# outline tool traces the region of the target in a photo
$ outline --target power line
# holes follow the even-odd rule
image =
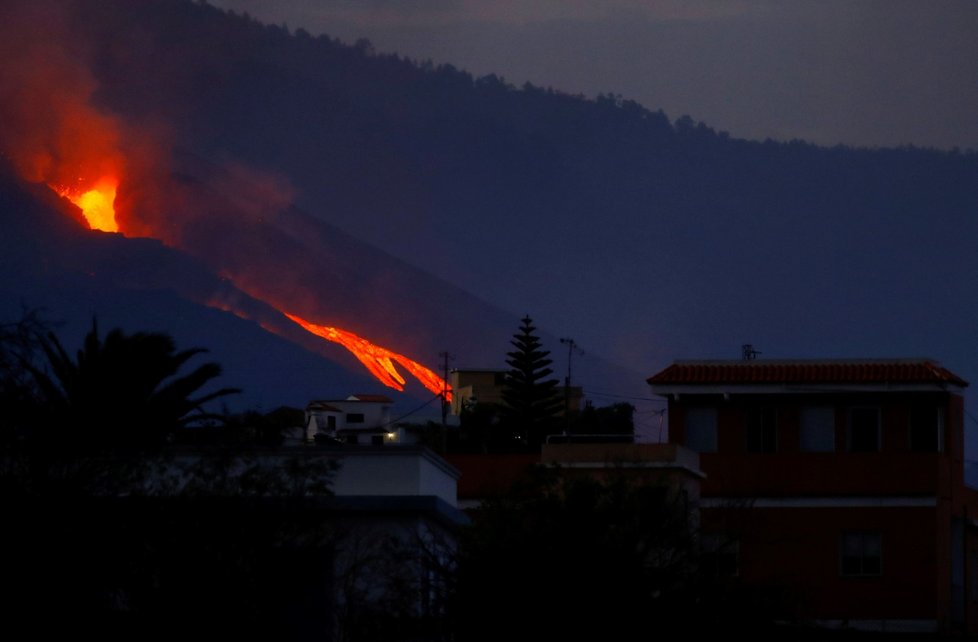
[[[378,428],[384,428],[392,426],[397,422],[402,420],[418,412],[436,400],[441,398],[441,394],[438,394],[433,397],[416,408],[382,425],[378,426]]]
[[[665,404],[668,402],[664,399],[658,398],[649,398],[616,394],[590,390],[588,390],[586,395],[604,397],[628,399],[642,401],[656,402]]]

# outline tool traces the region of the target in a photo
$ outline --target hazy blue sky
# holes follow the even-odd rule
[[[492,0],[210,0],[213,5],[249,13],[259,19],[351,42],[367,37],[379,52],[396,52],[413,59],[452,64],[477,75],[496,73],[517,86],[525,82],[588,96],[612,91],[652,109],[662,109],[672,120],[686,114],[740,138],[799,138],[822,144],[978,148],[978,2],[903,0]]]

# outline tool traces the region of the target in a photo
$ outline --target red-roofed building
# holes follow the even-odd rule
[[[893,360],[679,361],[647,379],[654,393],[668,398],[669,441],[701,453],[701,518],[707,546],[716,546],[717,572],[735,575],[747,588],[766,589],[782,599],[786,615],[829,625],[908,631],[978,632],[978,545],[976,493],[963,485],[964,413],[961,393],[968,383],[930,359],[897,359]]]

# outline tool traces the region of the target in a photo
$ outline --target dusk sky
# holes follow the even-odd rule
[[[686,115],[733,136],[752,139],[801,139],[825,145],[896,146],[978,149],[978,2],[925,2],[901,0],[872,1],[666,0],[503,0],[489,3],[472,0],[277,0],[212,0],[211,5],[247,12],[258,19],[350,42],[367,37],[378,52],[394,52],[412,59],[451,64],[476,75],[495,73],[516,86],[527,82],[589,97],[609,92],[665,112],[672,120]]]

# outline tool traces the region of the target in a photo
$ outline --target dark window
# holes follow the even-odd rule
[[[840,571],[842,576],[879,576],[881,572],[881,533],[877,531],[847,531],[842,533],[840,545]]]
[[[876,452],[880,450],[880,414],[878,408],[868,407],[850,408],[849,421],[849,451],[854,452]]]
[[[375,446],[382,446],[384,443],[384,435],[372,435],[371,438],[371,444]]]
[[[932,406],[913,407],[910,417],[910,447],[913,452],[942,452],[944,436],[943,431],[943,417],[940,408]]]
[[[345,437],[345,441],[349,444],[357,444],[358,440],[356,435],[348,435]]]
[[[688,408],[685,414],[686,446],[697,452],[717,452],[717,423],[716,408],[701,407],[699,408]]]
[[[348,413],[346,416],[346,422],[351,424],[354,423],[364,423],[365,418],[363,413]]]
[[[777,411],[772,408],[756,408],[748,411],[747,420],[747,452],[762,453],[772,453],[777,451]]]
[[[800,449],[804,452],[831,452],[835,450],[835,408],[822,406],[802,407],[800,419]]]
[[[327,425],[329,430],[335,430],[336,428],[336,416],[332,415],[331,415],[327,417]]]

